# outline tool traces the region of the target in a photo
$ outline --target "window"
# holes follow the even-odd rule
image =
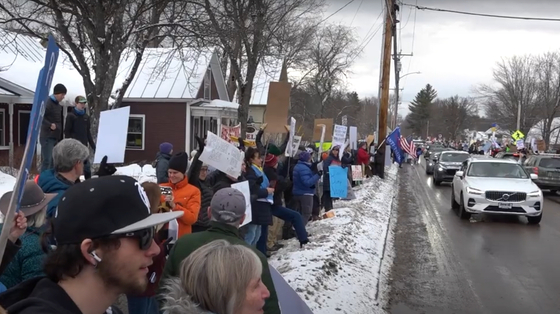
[[[521,166],[517,164],[513,163],[482,162],[477,163],[473,163],[468,171],[468,176],[473,177],[484,177],[503,178],[522,179],[526,179],[528,178],[527,174]]]
[[[27,110],[19,110],[18,113],[18,146],[26,146],[27,134],[30,121],[30,115],[31,111]]]
[[[5,111],[4,109],[0,109],[0,146],[6,146],[5,141]]]
[[[141,114],[130,114],[128,127],[127,138],[126,149],[131,150],[144,150],[145,136],[145,115]]]
[[[443,162],[463,162],[467,159],[469,158],[469,154],[463,153],[442,153],[440,161]]]

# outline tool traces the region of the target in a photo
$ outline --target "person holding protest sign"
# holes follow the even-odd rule
[[[197,221],[201,203],[201,191],[190,183],[186,175],[188,166],[188,155],[184,152],[179,152],[174,154],[169,161],[169,167],[168,172],[169,182],[161,184],[162,187],[170,187],[172,190],[172,195],[164,196],[162,194],[162,202],[166,202],[169,204],[173,211],[180,211],[184,213],[181,219],[177,220],[179,228],[179,237],[185,234],[190,234],[192,231],[192,225]]]
[[[21,247],[22,243],[20,237],[26,232],[27,228],[27,219],[21,210],[16,215],[10,227],[11,228],[6,247],[5,251],[0,264],[0,274],[1,276],[18,252]],[[6,290],[5,286],[0,286],[0,293]]]
[[[30,180],[25,183],[20,209],[20,212],[27,218],[27,228],[24,237],[21,237],[21,248],[17,253],[14,259],[5,270],[0,278],[0,282],[8,289],[28,279],[43,275],[41,268],[45,255],[41,247],[39,239],[42,228],[46,221],[46,210],[48,204],[57,194],[45,194],[37,184]],[[13,190],[4,194],[0,199],[0,210],[5,217],[8,211]]]
[[[46,276],[30,279],[0,295],[0,305],[12,314],[51,313],[102,313],[111,307],[110,313],[119,313],[118,309],[111,306],[121,294],[133,294],[145,292],[148,282],[147,273],[154,257],[161,252],[154,240],[154,227],[180,217],[183,212],[173,212],[158,214],[151,214],[148,199],[143,189],[135,179],[127,176],[105,176],[88,180],[70,187],[61,199],[51,222],[50,230],[43,236],[43,241],[50,237],[48,233],[52,233],[57,245],[47,256],[43,269]]]
[[[245,176],[249,182],[251,194],[256,196],[255,200],[252,200],[251,204],[252,210],[252,221],[246,227],[245,241],[251,245],[256,245],[261,236],[262,226],[267,226],[272,224],[271,206],[273,202],[273,198],[274,188],[270,187],[270,183],[261,166],[262,164],[262,159],[258,149],[250,147],[245,153],[246,171]],[[266,254],[266,241],[263,249],[262,245],[259,249],[263,254]]]

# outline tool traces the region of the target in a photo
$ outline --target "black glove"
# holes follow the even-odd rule
[[[343,169],[347,168],[348,165],[344,164],[341,165],[341,166]]]
[[[318,162],[315,162],[311,164],[311,170],[313,173],[317,173],[318,169]]]
[[[321,170],[320,170],[316,173],[320,176],[322,176],[323,175],[323,171]]]
[[[196,140],[198,144],[198,148],[197,153],[200,154],[203,152],[205,146],[204,141],[204,140],[199,137],[195,135],[195,140]]]
[[[239,149],[243,151],[245,151],[244,139],[241,137],[238,138]]]
[[[113,164],[108,164],[107,161],[108,156],[104,156],[99,166],[99,168],[95,174],[96,175],[100,177],[105,176],[109,176],[114,174],[117,170],[114,166]]]
[[[259,186],[263,183],[263,179],[264,180],[262,176],[260,177],[258,177],[256,181],[256,182]]]

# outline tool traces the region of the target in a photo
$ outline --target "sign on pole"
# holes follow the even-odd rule
[[[9,225],[14,218],[16,212],[19,210],[23,193],[23,189],[28,177],[36,147],[45,110],[45,102],[49,94],[59,54],[59,49],[53,36],[49,34],[44,66],[40,71],[36,86],[33,104],[30,116],[25,149],[21,164],[14,189],[10,199],[9,208],[4,219],[5,225]],[[4,254],[8,237],[10,232],[10,228],[3,228],[0,237],[0,261]]]

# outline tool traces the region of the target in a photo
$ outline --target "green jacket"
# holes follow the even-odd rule
[[[168,277],[178,277],[180,272],[180,266],[182,261],[194,251],[202,246],[215,240],[225,239],[232,244],[239,244],[251,248],[259,257],[262,263],[262,281],[270,292],[270,296],[267,300],[264,307],[264,314],[281,314],[276,293],[266,257],[254,247],[249,245],[239,236],[239,232],[237,228],[219,222],[211,221],[210,228],[206,231],[183,235],[177,241],[172,248],[166,263],[160,282],[160,289]]]

